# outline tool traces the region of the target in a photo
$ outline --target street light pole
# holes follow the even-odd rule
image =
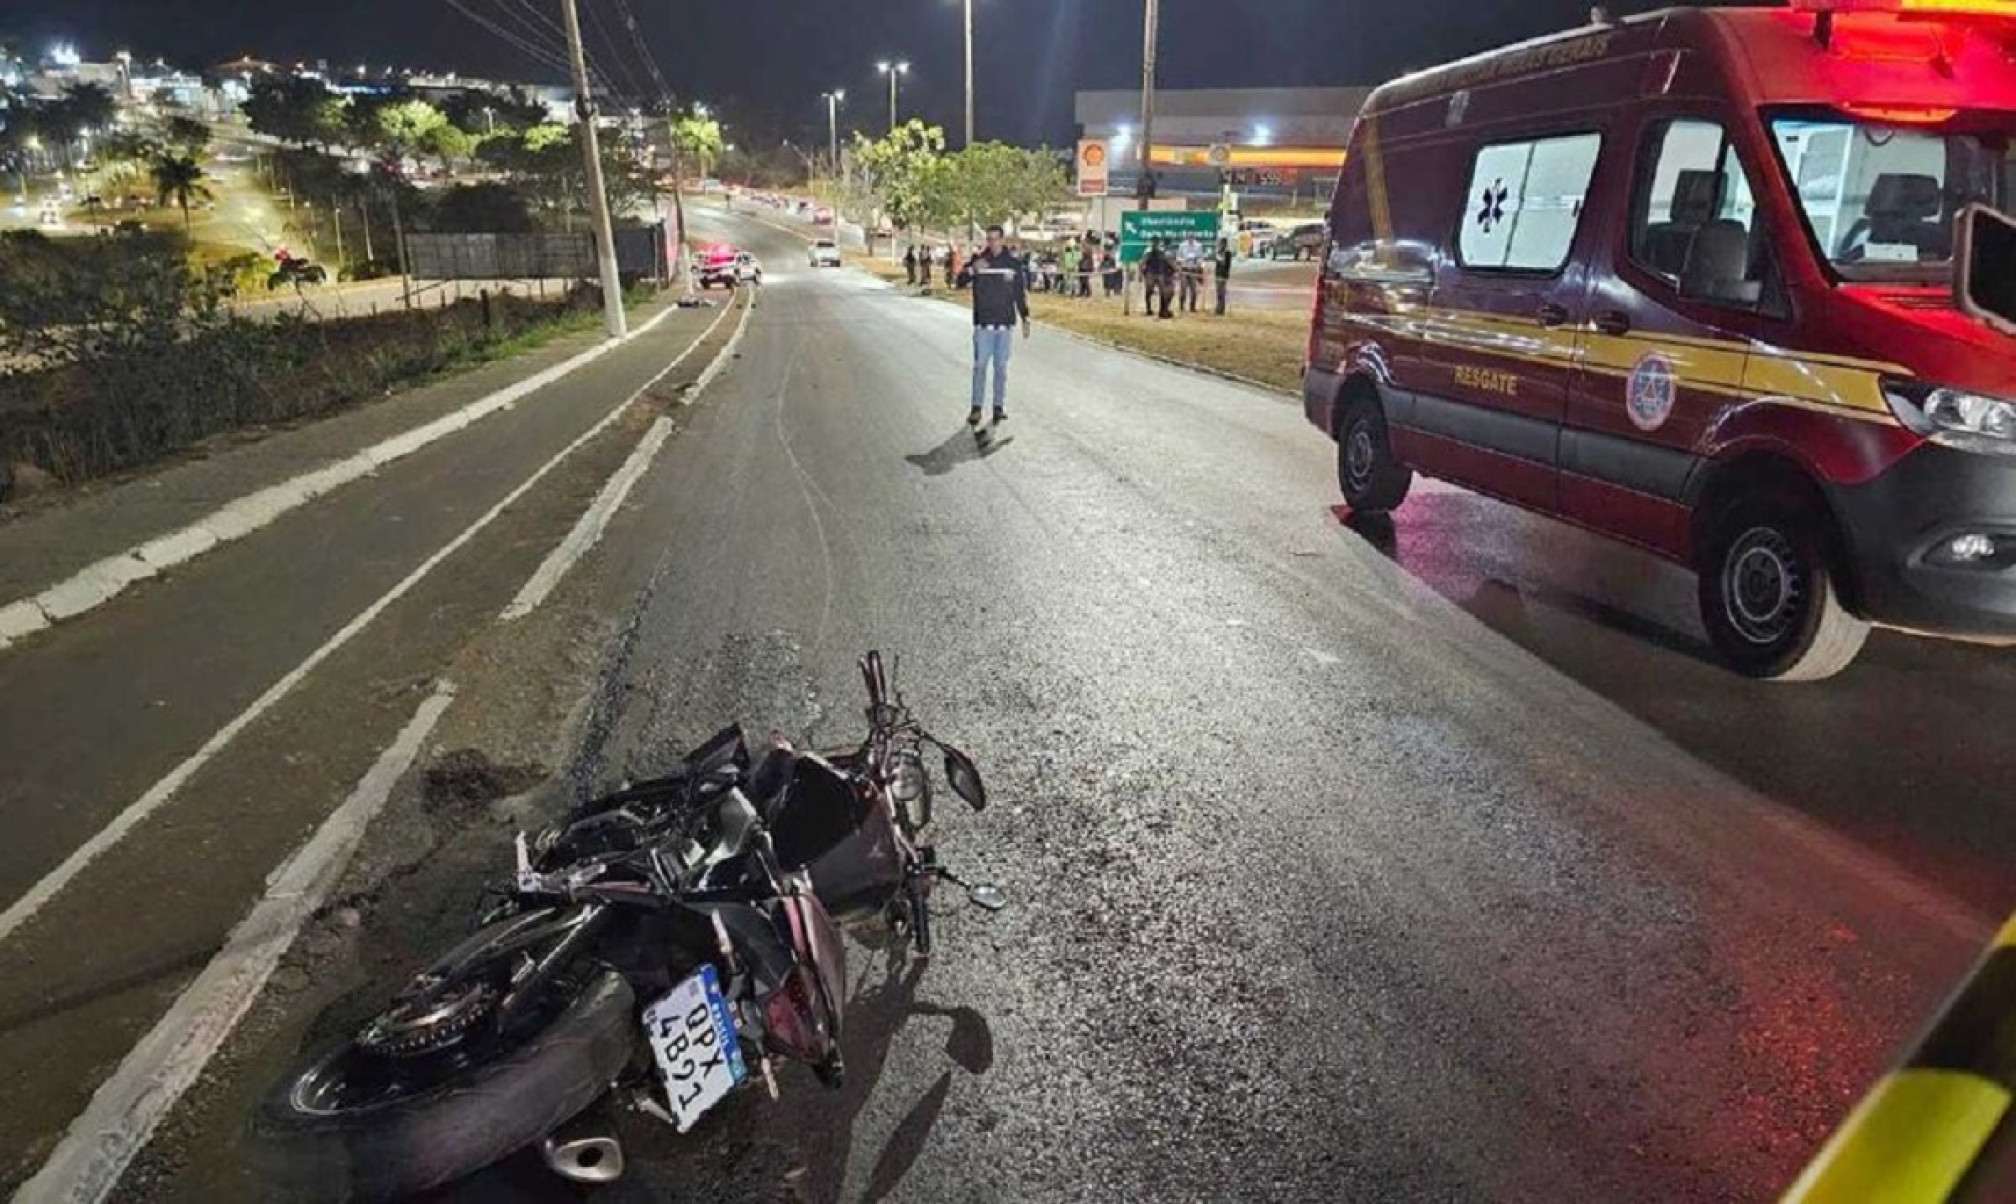
[[[844,90],[835,90],[822,95],[827,102],[829,110],[829,171],[837,177],[839,168],[837,130],[837,106],[844,98]]]
[[[965,115],[964,146],[973,145],[975,128],[974,111],[974,45],[973,0],[964,0]]]
[[[898,113],[898,77],[908,72],[911,64],[907,61],[892,63],[884,61],[877,64],[878,70],[889,77],[889,128],[891,132],[896,128]]]
[[[590,91],[576,0],[561,0],[576,96],[577,113],[582,127],[582,145],[589,198],[594,225],[604,306],[605,328],[609,338],[625,337],[627,329],[613,239],[613,233],[601,167],[594,106]]]

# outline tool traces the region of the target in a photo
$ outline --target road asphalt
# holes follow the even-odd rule
[[[2010,751],[1971,732],[2016,701],[2016,668],[2004,653],[1885,636],[1844,680],[1802,689],[1744,683],[1709,664],[1681,573],[1469,494],[1425,482],[1388,528],[1338,522],[1332,448],[1288,399],[1096,348],[1047,329],[1014,348],[1009,422],[983,446],[965,429],[969,315],[849,272],[805,268],[802,245],[771,227],[703,212],[700,227],[757,249],[769,272],[738,360],[699,402],[549,607],[505,629],[492,618],[637,438],[612,435],[332,660],[69,895],[0,949],[0,1063],[28,1107],[0,1122],[10,1184],[31,1172],[66,1116],[210,953],[261,875],[345,793],[439,677],[458,694],[342,888],[121,1186],[118,1200],[268,1200],[242,1142],[246,1106],[287,1061],[363,1017],[398,977],[460,933],[482,885],[507,867],[510,833],[573,794],[663,765],[729,718],[828,744],[859,735],[854,656],[870,646],[901,657],[899,683],[928,724],[978,757],[996,803],[981,816],[940,807],[942,856],[1015,900],[1003,914],[948,909],[929,965],[855,948],[844,1089],[787,1071],[780,1100],[745,1091],[683,1139],[625,1112],[583,1118],[624,1137],[631,1171],[596,1200],[1756,1200],[1778,1191],[1945,992],[2016,897]],[[23,839],[0,866],[8,897],[209,734],[250,689],[496,494],[560,435],[512,422],[450,438],[382,487],[284,522],[0,660],[10,812]],[[580,422],[670,355],[670,340],[640,340],[585,372],[547,419]],[[443,1201],[581,1199],[525,1153],[435,1195]]]

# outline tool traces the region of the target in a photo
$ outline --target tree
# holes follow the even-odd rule
[[[242,108],[253,131],[296,145],[313,145],[325,147],[342,138],[345,128],[346,107],[344,100],[328,90],[320,80],[307,76],[262,76],[254,81]]]
[[[684,160],[691,159],[703,177],[711,173],[713,166],[722,155],[724,142],[721,126],[714,118],[695,113],[684,116],[676,116],[671,119],[671,132],[675,151],[682,165]]]
[[[425,150],[429,137],[440,137],[434,133],[447,124],[444,115],[429,103],[419,100],[406,100],[383,105],[375,113],[375,146],[393,159],[400,161]]]
[[[516,188],[503,184],[486,182],[470,185],[457,185],[445,191],[434,208],[431,225],[435,230],[453,232],[513,233],[531,232],[537,228],[528,208],[525,196]]]
[[[441,161],[444,171],[452,171],[457,163],[469,159],[475,150],[476,140],[468,133],[444,119],[441,124],[430,127],[420,139],[421,148]]]
[[[199,156],[208,145],[211,137],[210,126],[199,120],[182,116],[173,116],[167,121],[165,129],[165,141],[185,155],[193,157]]]
[[[450,122],[472,137],[480,138],[519,131],[547,121],[546,107],[527,96],[520,88],[501,93],[461,92],[445,98],[440,107]]]
[[[155,184],[158,203],[166,204],[172,198],[180,209],[185,220],[185,231],[191,227],[189,208],[192,199],[207,199],[211,193],[202,182],[207,175],[193,158],[169,151],[161,154],[154,162],[151,172]]]
[[[77,130],[101,130],[112,123],[117,108],[113,93],[103,85],[85,82],[68,84],[57,106],[67,110]]]
[[[685,163],[689,158],[695,161],[703,178],[709,174],[713,162],[721,156],[724,143],[719,122],[697,109],[683,117],[675,115],[668,118],[673,154],[673,195],[675,215],[675,235],[679,249],[680,273],[691,273],[685,252],[687,228],[683,204],[683,184]],[[688,274],[687,283],[690,290],[691,280]]]
[[[148,136],[131,130],[116,129],[100,141],[97,154],[99,169],[105,185],[111,188],[128,188],[150,172],[152,164],[162,154],[163,146]]]
[[[854,159],[866,176],[870,194],[888,216],[894,228],[907,229],[920,225],[930,209],[924,192],[943,156],[945,140],[943,128],[912,119],[880,139],[870,140],[857,133],[855,137]]]
[[[1039,215],[1058,204],[1065,195],[1068,183],[1062,163],[1046,148],[1030,150],[995,142],[984,142],[965,148],[948,159],[953,168],[948,183],[960,215],[980,226],[998,225],[1023,215]]]

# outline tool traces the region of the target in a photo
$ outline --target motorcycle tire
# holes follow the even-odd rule
[[[494,1162],[554,1131],[604,1094],[628,1064],[636,1039],[635,998],[627,982],[614,971],[602,971],[541,1029],[489,1060],[455,1070],[424,1090],[386,1101],[318,1110],[303,1099],[309,1088],[357,1053],[349,1041],[294,1067],[261,1101],[251,1120],[254,1159],[277,1192],[271,1199],[388,1202],[444,1184]]]

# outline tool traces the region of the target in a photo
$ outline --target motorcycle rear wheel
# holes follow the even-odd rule
[[[599,971],[537,1031],[467,1062],[449,1061],[414,1087],[374,1099],[356,1099],[345,1078],[369,1073],[374,1059],[349,1040],[293,1068],[262,1100],[251,1121],[256,1159],[278,1190],[275,1199],[391,1201],[440,1185],[483,1167],[552,1132],[598,1099],[623,1072],[636,1043],[635,998],[626,980],[612,971]]]

